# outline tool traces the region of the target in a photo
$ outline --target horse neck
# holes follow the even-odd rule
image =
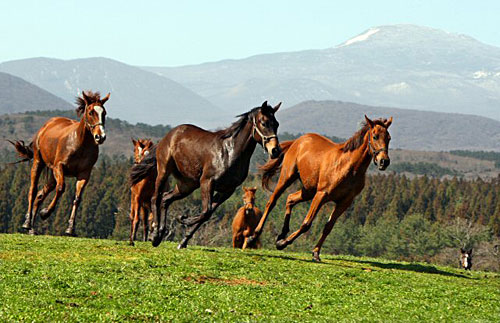
[[[79,146],[86,144],[95,144],[93,137],[92,139],[92,134],[90,130],[86,127],[85,116],[85,114],[81,119],[78,125],[76,132],[78,140],[76,141],[81,145]]]
[[[372,154],[369,145],[370,133],[368,130],[363,137],[363,143],[357,148],[353,151],[346,153],[351,153],[352,155],[349,162],[350,166],[355,170],[357,174],[365,174],[371,162],[372,158]]]
[[[252,155],[255,149],[257,142],[254,140],[252,132],[253,126],[252,122],[249,118],[249,120],[243,128],[236,136],[224,139],[228,141],[229,146],[232,151],[229,155],[231,159],[229,164],[232,164],[237,161],[242,162],[249,162]]]

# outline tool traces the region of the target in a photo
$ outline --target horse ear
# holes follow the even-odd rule
[[[109,100],[110,94],[109,92],[104,98],[100,100],[100,103],[103,105]]]
[[[261,107],[264,108],[268,106],[268,102],[267,101],[268,100],[264,101]]]
[[[372,120],[370,120],[365,114],[365,119],[367,123],[370,127],[371,128],[375,127],[374,126],[374,124]]]
[[[282,103],[283,102],[280,102],[273,108],[274,112],[275,114],[279,109]]]
[[[393,119],[392,115],[385,123],[385,127],[388,128],[392,123]]]
[[[472,249],[473,251],[472,247],[468,252],[469,255],[472,255]]]
[[[131,140],[134,146],[136,146],[137,142],[132,136],[131,139]]]
[[[88,105],[90,98],[86,95],[85,91],[82,91],[82,98],[85,103],[86,107]]]
[[[465,251],[463,248],[460,248],[460,250],[462,254],[466,252]]]
[[[242,187],[243,191],[245,192],[249,189],[247,187]]]

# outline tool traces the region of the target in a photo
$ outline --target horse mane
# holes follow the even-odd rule
[[[222,139],[224,139],[236,136],[244,127],[248,121],[250,117],[253,117],[260,108],[262,113],[266,114],[270,114],[274,112],[271,106],[261,107],[256,107],[249,111],[245,113],[235,116],[241,118],[236,121],[230,126],[228,128],[217,131],[216,134]]]
[[[346,152],[353,151],[359,148],[363,143],[363,141],[364,137],[371,127],[364,121],[362,124],[361,129],[357,131],[354,135],[345,142],[342,148],[342,151]],[[372,121],[375,125],[379,125],[385,128],[385,124],[387,121],[387,119],[377,119]]]
[[[88,100],[87,104],[83,98],[79,96],[76,98],[75,102],[77,106],[75,110],[77,114],[78,118],[79,117],[85,112],[85,108],[88,103],[88,105],[89,105],[93,103],[98,103],[100,100],[100,92],[95,92],[95,93],[89,90],[88,91],[84,91],[85,95],[86,96]]]

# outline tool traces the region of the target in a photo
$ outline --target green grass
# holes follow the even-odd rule
[[[0,321],[240,321],[428,321],[500,321],[500,275],[491,273],[472,272],[420,263],[395,262],[378,259],[323,255],[323,264],[312,263],[309,254],[290,253],[266,250],[244,252],[225,248],[190,247],[185,250],[176,250],[174,243],[165,243],[154,249],[147,243],[138,243],[134,248],[121,241],[84,239],[63,237],[12,235],[0,234]]]

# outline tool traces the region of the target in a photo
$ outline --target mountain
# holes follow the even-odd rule
[[[147,71],[106,58],[93,58],[70,60],[64,60],[44,58],[34,58],[7,62],[0,64],[0,70],[15,75],[48,91],[69,102],[73,102],[75,97],[83,90],[91,89],[103,93],[111,92],[111,98],[106,105],[109,116],[122,119],[132,123],[140,122],[152,124],[166,124],[175,125],[181,123],[194,123],[209,127],[219,126],[229,119],[228,115],[205,99],[175,82]]]
[[[358,102],[364,104],[390,106],[444,112],[454,112],[480,115],[500,120],[500,48],[484,44],[466,35],[450,33],[441,30],[412,25],[391,25],[375,27],[341,44],[326,49],[259,55],[244,59],[219,61],[198,65],[175,67],[145,67],[145,69],[175,80],[219,106],[234,109],[265,99],[273,101],[284,101],[286,107],[306,100],[337,100]]]
[[[5,73],[0,72],[0,114],[20,112],[36,110],[52,110],[57,109],[62,110],[73,109],[72,105],[56,96],[18,77]]]
[[[443,113],[394,108],[369,106],[346,102],[336,101],[307,101],[278,112],[277,117],[280,123],[280,131],[294,133],[315,132],[345,138],[352,136],[364,119],[365,114],[372,119],[381,117],[388,118],[393,115],[394,120],[390,129],[391,137],[391,148],[397,148],[415,150],[447,151],[452,150],[485,150],[500,151],[500,121],[478,116],[449,113]]]

